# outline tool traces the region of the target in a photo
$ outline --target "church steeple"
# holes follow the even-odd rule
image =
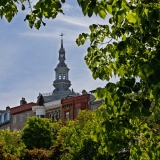
[[[61,46],[59,52],[59,61],[63,63],[65,60],[65,49],[63,47],[63,38],[64,34],[62,32],[60,36],[61,36]]]
[[[61,45],[59,51],[59,63],[55,69],[55,82],[54,80],[53,85],[55,88],[53,92],[54,95],[57,95],[58,98],[57,99],[61,97],[61,98],[65,96],[63,95],[70,95],[71,93],[70,89],[68,88],[71,86],[71,82],[69,80],[69,69],[65,63],[65,50],[63,46],[63,38],[64,34],[59,35],[61,36]]]

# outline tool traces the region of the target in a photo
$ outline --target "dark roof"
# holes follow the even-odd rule
[[[67,67],[67,66],[64,62],[60,62],[57,66],[58,67]]]

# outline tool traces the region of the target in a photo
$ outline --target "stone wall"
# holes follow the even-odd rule
[[[11,131],[15,130],[19,130],[23,129],[24,124],[27,122],[27,117],[31,117],[36,115],[35,114],[32,110],[29,110],[19,113],[11,115],[10,124],[11,122]]]

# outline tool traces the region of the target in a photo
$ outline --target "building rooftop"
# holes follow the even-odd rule
[[[11,108],[10,109],[10,114],[16,114],[24,111],[31,110],[32,110],[32,106],[36,105],[36,103],[32,102],[25,104]]]

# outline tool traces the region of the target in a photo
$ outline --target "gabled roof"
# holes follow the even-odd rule
[[[17,107],[10,108],[10,113],[11,115],[23,112],[28,110],[32,110],[32,106],[36,105],[36,103],[32,102],[30,103],[24,104],[20,106],[15,106]]]

